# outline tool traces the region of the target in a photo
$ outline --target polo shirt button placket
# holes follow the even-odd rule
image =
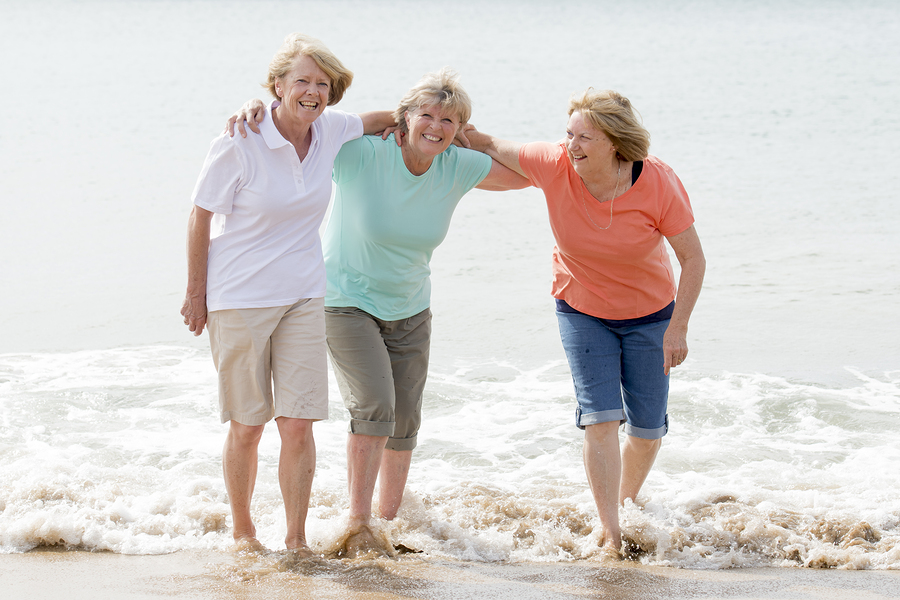
[[[295,153],[293,160],[292,168],[296,191],[301,194],[305,192],[305,186],[303,174],[303,168],[301,163]]]

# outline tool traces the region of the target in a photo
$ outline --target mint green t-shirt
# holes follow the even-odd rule
[[[425,174],[415,177],[405,166],[400,149],[391,135],[386,141],[372,135],[344,143],[335,160],[333,178],[337,185],[333,206],[324,235],[324,251],[327,279],[326,306],[359,308],[382,320],[400,320],[417,314],[430,306],[430,261],[433,251],[445,238],[453,212],[462,196],[482,181],[490,171],[492,160],[485,154],[452,146],[436,157]]]

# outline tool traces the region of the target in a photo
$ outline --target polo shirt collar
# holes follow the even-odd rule
[[[272,112],[274,108],[281,104],[278,100],[273,100],[266,108],[266,116],[260,125],[260,132],[268,147],[273,150],[290,144],[290,142],[283,137],[275,125]]]

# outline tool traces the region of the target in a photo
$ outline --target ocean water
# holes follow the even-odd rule
[[[691,324],[691,357],[671,378],[670,432],[640,497],[621,512],[631,557],[646,564],[704,569],[761,566],[897,569],[900,565],[900,325],[895,317],[900,289],[899,143],[900,8],[890,1],[836,2],[577,2],[551,6],[542,2],[212,2],[170,1],[0,3],[0,93],[7,118],[0,139],[0,552],[21,552],[46,545],[140,555],[230,546],[230,515],[219,466],[225,427],[218,423],[214,372],[206,338],[193,339],[177,315],[185,287],[184,240],[190,193],[208,145],[229,113],[260,90],[268,61],[286,34],[297,29],[320,37],[358,76],[340,108],[357,111],[391,107],[424,72],[452,65],[476,103],[472,121],[485,130],[517,141],[561,139],[568,95],[588,86],[617,89],[631,98],[654,137],[651,151],[674,167],[690,192],[709,269]],[[541,194],[534,189],[504,193],[473,192],[460,204],[448,237],[433,258],[434,339],[425,418],[399,519],[378,525],[396,542],[430,557],[485,562],[562,562],[595,557],[599,525],[581,464],[581,433],[573,426],[574,396],[549,297],[550,234]],[[319,456],[307,532],[316,551],[330,553],[341,533],[347,511],[344,447],[347,418],[332,380],[331,418],[314,426]],[[262,542],[279,549],[285,528],[276,474],[278,438],[273,426],[262,439],[254,512]]]

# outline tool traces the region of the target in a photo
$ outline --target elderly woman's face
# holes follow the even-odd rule
[[[327,105],[332,83],[331,80],[310,56],[302,55],[295,59],[291,70],[283,77],[275,82],[276,91],[282,102],[279,108],[280,116],[293,118],[303,122],[312,123],[324,110]]]
[[[428,156],[435,156],[447,149],[454,139],[460,124],[459,116],[454,112],[445,109],[439,104],[429,104],[420,107],[408,110],[405,116],[408,129],[408,142],[411,149]]]
[[[608,169],[610,164],[616,153],[614,145],[603,131],[597,129],[577,111],[572,113],[567,123],[566,147],[569,159],[573,165],[576,172],[582,179],[589,178]]]

